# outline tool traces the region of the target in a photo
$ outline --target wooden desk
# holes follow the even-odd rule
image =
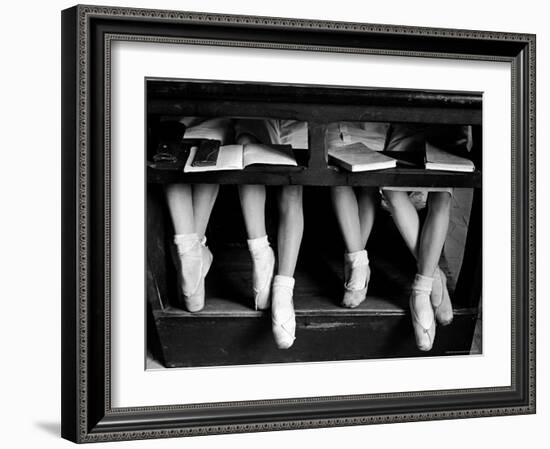
[[[328,360],[336,353],[340,359],[468,354],[474,330],[481,290],[482,146],[481,132],[482,100],[480,93],[446,92],[318,86],[274,85],[257,83],[196,81],[168,82],[150,79],[147,83],[147,110],[148,148],[153,151],[158,141],[155,131],[162,116],[274,117],[308,121],[310,151],[301,158],[299,167],[271,167],[251,166],[242,171],[183,174],[184,159],[174,164],[149,162],[147,169],[148,194],[147,217],[148,302],[154,325],[151,331],[160,339],[161,355],[166,366],[194,366],[245,363]],[[403,283],[401,293],[392,295],[379,286],[361,308],[344,311],[336,305],[340,292],[312,278],[311,269],[321,259],[305,241],[300,257],[301,261],[296,274],[297,342],[291,351],[276,350],[270,335],[269,321],[265,314],[251,310],[246,285],[251,267],[245,253],[219,249],[207,285],[207,308],[192,315],[179,307],[171,244],[171,225],[163,202],[162,185],[175,182],[231,185],[246,184],[324,186],[344,185],[371,186],[465,187],[475,189],[462,267],[452,295],[456,319],[448,328],[439,327],[435,348],[426,355],[415,348],[406,302],[408,283],[406,269],[400,279]],[[325,137],[328,124],[335,121],[373,121],[472,125],[474,142],[471,155],[477,169],[472,173],[443,172],[411,168],[401,168],[361,173],[345,172],[329,165]],[[373,272],[383,273],[387,269],[373,261]],[[236,286],[228,280],[242,279]],[[220,291],[219,284],[228,286]]]

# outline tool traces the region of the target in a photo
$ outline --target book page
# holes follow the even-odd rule
[[[260,144],[246,144],[244,148],[243,163],[245,167],[249,165],[256,164],[283,165],[294,166],[298,165],[291,149],[275,148],[273,146]]]
[[[243,149],[242,145],[227,145],[219,147],[219,152],[216,164],[215,166],[201,166],[193,167],[192,164],[198,147],[192,147],[184,168],[185,173],[214,171],[227,170],[243,170]]]
[[[216,167],[217,170],[234,170],[238,169],[241,170],[244,168],[243,161],[243,146],[235,144],[236,145],[229,145],[221,146],[218,156]]]

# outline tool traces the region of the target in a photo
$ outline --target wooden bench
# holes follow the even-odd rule
[[[195,366],[302,361],[342,360],[423,355],[469,354],[481,292],[481,133],[482,101],[480,93],[425,91],[231,82],[147,80],[147,101],[148,155],[153,154],[159,139],[156,130],[162,116],[276,117],[308,121],[309,150],[300,160],[300,167],[278,167],[250,166],[246,170],[183,174],[184,159],[173,163],[147,161],[147,293],[149,313],[149,342],[165,366]],[[410,277],[414,272],[414,265],[388,215],[379,214],[369,244],[373,274],[367,300],[358,309],[343,309],[337,305],[341,296],[341,252],[341,236],[335,225],[326,187],[336,185],[373,186],[465,187],[474,189],[463,261],[457,280],[451,286],[456,318],[451,326],[438,327],[436,343],[430,353],[422,353],[416,349],[407,304]],[[290,350],[277,350],[272,340],[269,314],[253,311],[250,289],[251,264],[244,243],[244,228],[236,195],[230,186],[239,184],[298,185],[310,186],[304,196],[306,227],[296,275],[295,303],[297,318],[297,341]],[[374,121],[472,125],[474,141],[471,157],[477,167],[473,173],[431,171],[415,168],[400,168],[362,173],[345,172],[329,165],[325,140],[327,124],[337,121]],[[212,216],[209,237],[215,255],[214,264],[208,277],[206,306],[203,311],[191,314],[180,307],[171,240],[173,231],[163,198],[162,185],[175,182],[194,183],[218,183],[229,187],[222,189]],[[333,237],[326,252],[320,253],[315,242],[320,230]],[[381,241],[393,243],[388,249],[397,257],[386,257],[379,247]],[[241,246],[235,244],[241,231]]]

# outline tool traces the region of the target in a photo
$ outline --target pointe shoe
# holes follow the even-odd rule
[[[260,248],[250,247],[253,265],[253,286],[255,310],[264,310],[270,308],[270,300],[271,286],[273,279],[275,264],[275,256],[272,248],[268,245]]]
[[[349,308],[354,308],[358,306],[365,300],[370,276],[370,270],[368,258],[366,250],[345,254],[344,268],[345,280],[344,286],[345,290],[341,306]]]
[[[210,268],[213,258],[212,254],[205,244],[205,238],[201,242],[195,234],[187,235],[175,235],[175,242],[177,246],[180,264],[180,269],[179,273],[181,290],[186,309],[190,312],[199,312],[204,306],[205,289],[204,288],[204,279]]]
[[[435,324],[435,318],[430,299],[431,286],[434,279],[417,274],[414,281],[411,294],[409,301],[409,305],[411,312],[412,321],[417,347],[422,351],[427,351],[431,350],[434,342],[436,325]]]
[[[279,275],[274,277],[273,285],[272,306],[271,304],[272,316],[272,330],[275,342],[279,349],[287,349],[291,347],[295,340],[295,330],[296,326],[295,315],[293,300],[293,294],[294,278]]]
[[[438,266],[434,273],[434,279],[430,298],[434,311],[435,317],[438,323],[444,326],[450,324],[453,320],[453,310],[452,305],[446,284],[447,284],[446,275]]]

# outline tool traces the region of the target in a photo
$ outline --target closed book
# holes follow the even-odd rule
[[[362,143],[355,143],[349,145],[341,146],[329,149],[328,153],[332,163],[336,164],[349,171],[353,172],[370,171],[392,168],[396,167],[397,161],[394,159],[369,148]]]
[[[474,163],[468,159],[456,155],[438,148],[426,142],[425,168],[431,170],[438,170],[462,172],[473,172],[475,169]]]

